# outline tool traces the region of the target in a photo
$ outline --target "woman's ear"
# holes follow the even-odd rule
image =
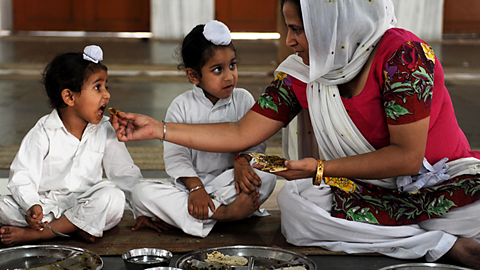
[[[199,74],[193,69],[191,68],[186,68],[185,72],[186,72],[187,77],[192,84],[198,85],[200,82]]]
[[[63,89],[61,93],[62,98],[64,102],[67,106],[72,106],[76,103],[75,102],[74,92],[69,89]]]

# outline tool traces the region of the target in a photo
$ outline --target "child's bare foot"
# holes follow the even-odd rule
[[[480,243],[473,239],[465,238],[458,238],[454,245],[445,255],[446,257],[454,260],[474,269],[480,269]]]
[[[89,243],[94,243],[95,241],[95,236],[93,236],[82,230],[78,229],[78,230],[74,232],[75,235],[84,241],[88,242]]]
[[[241,220],[246,218],[255,212],[260,207],[259,192],[257,191],[255,192],[250,192],[249,194],[241,192],[235,200],[229,205],[223,205],[219,207],[216,212],[211,218],[220,221],[230,221]]]
[[[29,227],[4,226],[0,228],[0,238],[2,246],[7,247],[13,246],[30,243],[34,243],[40,241],[42,238],[41,232],[34,230]]]

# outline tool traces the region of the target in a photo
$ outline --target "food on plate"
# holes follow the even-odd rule
[[[257,153],[250,153],[249,155],[254,158],[256,163],[263,166],[262,170],[272,172],[278,172],[287,170],[285,163],[286,159],[278,156],[276,155],[269,155]]]
[[[205,254],[207,255],[207,259],[205,259],[205,262],[211,263],[215,263],[229,265],[235,265],[242,266],[247,264],[249,260],[244,257],[235,255],[229,255],[221,254],[223,253],[216,251],[214,251],[210,254]]]
[[[111,107],[107,109],[110,111],[110,112],[112,116],[116,116],[118,112],[118,108],[113,108]]]
[[[277,270],[307,270],[305,266],[293,266],[289,267],[284,267]]]

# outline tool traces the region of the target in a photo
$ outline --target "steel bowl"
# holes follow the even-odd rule
[[[174,256],[170,251],[162,249],[152,248],[142,248],[130,250],[122,254],[122,258],[125,264],[127,270],[141,270],[159,266],[169,266],[171,258]]]
[[[453,265],[442,264],[436,263],[409,263],[405,264],[402,264],[390,266],[379,269],[377,270],[470,270],[472,269]]]

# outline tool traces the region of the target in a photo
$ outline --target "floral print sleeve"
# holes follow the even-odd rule
[[[409,41],[402,44],[392,56],[388,59],[383,72],[384,81],[383,96],[383,101],[388,124],[393,125],[406,124],[420,120],[430,115],[434,79],[435,57],[433,51],[429,45],[419,42]]]
[[[259,98],[256,104],[252,108],[252,110],[271,119],[282,121],[286,125],[300,112],[301,108],[293,89],[292,82],[292,77],[285,73],[279,72],[274,80],[266,90]]]

